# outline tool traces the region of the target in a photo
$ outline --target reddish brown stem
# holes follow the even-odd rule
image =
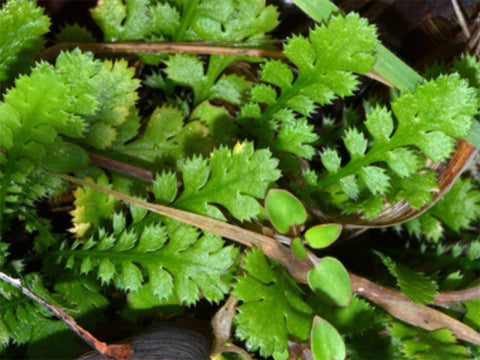
[[[443,305],[448,304],[461,303],[480,299],[480,285],[478,285],[473,287],[461,290],[455,291],[443,292],[436,295],[433,300],[433,304]]]
[[[117,360],[127,360],[133,352],[132,347],[128,344],[108,345],[98,340],[89,332],[81,327],[76,323],[75,319],[56,306],[48,302],[22,285],[21,280],[13,278],[0,271],[0,279],[8,283],[21,291],[24,295],[40,304],[51,312],[71,329],[88,344],[104,356]]]
[[[115,171],[124,174],[149,182],[152,182],[154,178],[154,173],[139,167],[122,162],[90,152],[88,154],[92,163],[100,167]]]
[[[410,300],[398,292],[391,289],[386,288],[354,274],[350,274],[353,291],[358,295],[366,298],[384,309],[396,318],[418,327],[431,331],[446,328],[450,329],[457,338],[480,345],[480,334],[465,324],[441,312],[430,307],[411,302]]]

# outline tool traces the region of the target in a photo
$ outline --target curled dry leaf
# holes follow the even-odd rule
[[[238,302],[235,295],[231,294],[225,303],[217,312],[214,316],[211,322],[214,334],[215,334],[215,346],[212,352],[212,356],[213,355],[219,354],[224,351],[230,351],[225,349],[229,346],[225,345],[231,335],[231,331],[233,320],[235,315]]]

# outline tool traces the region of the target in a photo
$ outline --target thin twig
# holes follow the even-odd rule
[[[479,51],[480,43],[480,11],[479,11],[474,21],[474,31],[468,42],[468,50],[472,52],[474,56],[475,55],[478,55]]]
[[[285,266],[295,280],[306,285],[308,272],[321,260],[308,250],[307,261],[301,261],[295,257],[291,250],[274,239],[224,222],[201,215],[165,206],[149,203],[103,187],[93,183],[64,174],[52,173],[66,180],[74,183],[92,188],[121,200],[144,208],[159,214],[172,218],[238,242],[247,246],[255,246],[261,248],[265,255]],[[349,273],[353,292],[375,303],[397,318],[411,324],[427,330],[435,330],[448,327],[460,339],[480,345],[480,334],[468,326],[453,318],[435,309],[412,302],[397,291],[383,287],[357,275]]]
[[[480,334],[465,324],[441,312],[430,307],[411,302],[410,300],[398,292],[384,287],[374,283],[366,279],[350,273],[353,290],[356,294],[366,298],[384,309],[395,317],[412,325],[417,326],[430,331],[446,328],[450,329],[457,338],[479,345],[480,345]]]
[[[46,49],[38,56],[43,59],[54,59],[61,51],[73,49],[77,47],[84,51],[90,51],[96,53],[120,53],[129,54],[146,53],[150,54],[157,53],[184,53],[202,55],[220,55],[235,56],[258,57],[276,58],[283,59],[285,57],[281,50],[273,49],[246,48],[240,47],[229,47],[221,44],[211,45],[205,42],[130,42],[108,43],[72,42],[63,42]]]
[[[129,344],[109,345],[96,339],[91,333],[79,326],[73,318],[56,306],[48,302],[22,285],[21,279],[16,279],[9,276],[2,272],[0,272],[0,279],[8,283],[21,291],[25,295],[47,309],[71,329],[88,344],[104,356],[110,358],[117,360],[127,360],[133,352],[133,350]]]
[[[466,38],[466,39],[470,39],[471,34],[462,11],[457,1],[458,0],[451,0],[455,13],[458,19],[459,23]]]
[[[285,60],[286,58],[282,51],[277,49],[269,49],[233,47],[231,43],[216,43],[214,45],[204,42],[132,42],[110,43],[69,42],[68,42],[63,42],[48,48],[41,52],[38,58],[52,61],[61,51],[70,50],[78,47],[84,51],[90,51],[96,53],[119,53],[132,54],[145,53],[149,54],[160,53],[184,53],[202,55],[221,55],[245,57],[257,57],[281,59]],[[395,86],[374,70],[364,75],[381,83],[393,89]]]
[[[479,44],[480,36],[480,23],[478,22],[477,21],[477,26],[468,43],[468,49],[472,50],[473,49]]]
[[[435,296],[432,303],[439,305],[453,304],[458,303],[462,303],[466,302],[480,299],[480,285],[478,285],[473,287],[461,290],[445,292],[440,293]]]

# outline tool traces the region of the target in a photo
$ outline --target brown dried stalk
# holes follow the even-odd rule
[[[53,61],[61,51],[71,50],[75,48],[79,48],[83,51],[90,51],[96,53],[116,53],[133,54],[144,53],[148,54],[161,53],[166,53],[170,54],[177,53],[184,53],[202,55],[221,55],[243,57],[256,57],[282,59],[287,60],[282,51],[277,49],[265,49],[255,48],[233,47],[239,43],[220,43],[198,42],[132,42],[110,43],[70,42],[63,42],[48,48],[41,52],[38,58]],[[365,75],[371,78],[393,88],[394,85],[375,71],[371,71]]]
[[[39,58],[51,60],[55,58],[61,51],[70,50],[75,48],[79,48],[83,51],[90,51],[96,53],[115,53],[132,54],[145,53],[149,54],[158,53],[184,53],[202,55],[220,55],[235,56],[256,57],[277,58],[281,59],[285,58],[281,50],[238,47],[231,47],[237,43],[184,42],[130,42],[108,43],[72,42],[63,42],[46,49],[39,55]]]
[[[432,303],[439,305],[444,305],[448,304],[461,303],[475,300],[480,299],[480,285],[478,285],[473,287],[461,290],[445,292],[440,293],[435,296]]]
[[[395,317],[412,325],[431,331],[446,328],[450,329],[457,338],[479,345],[480,345],[480,334],[465,324],[441,312],[430,307],[411,302],[410,300],[398,292],[384,287],[374,283],[366,279],[350,273],[353,291],[358,295],[366,298],[381,307]],[[443,297],[440,293],[438,296]]]
[[[78,325],[74,319],[58,307],[48,302],[22,285],[21,280],[13,278],[0,271],[0,279],[8,283],[21,291],[25,295],[47,309],[71,329],[88,344],[104,356],[116,360],[128,360],[133,351],[130,344],[108,345],[98,340],[90,333]]]
[[[53,173],[59,177],[77,184],[89,187],[114,197],[125,202],[139,206],[159,214],[172,218],[238,242],[247,246],[255,246],[261,248],[265,255],[285,266],[295,280],[301,283],[307,284],[307,274],[313,268],[313,264],[322,261],[309,251],[306,261],[301,261],[295,257],[291,249],[279,243],[276,239],[263,235],[214,219],[201,215],[157,204],[152,204],[100,186],[96,184],[64,174]],[[480,334],[471,328],[457,320],[435,309],[414,303],[398,292],[381,286],[354,274],[350,273],[353,292],[368,299],[381,307],[398,319],[427,330],[435,330],[448,327],[460,339],[480,345]],[[447,298],[456,299],[450,292]],[[441,300],[443,295],[439,294],[436,298]],[[476,293],[476,289],[472,291]]]

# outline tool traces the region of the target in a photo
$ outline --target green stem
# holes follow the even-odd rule
[[[385,159],[385,153],[399,146],[392,141],[382,146],[378,146],[371,149],[364,157],[354,160],[350,160],[348,164],[335,173],[330,173],[325,177],[318,182],[316,188],[324,188],[339,182],[343,178],[347,176],[357,174],[363,167],[376,162],[381,161]]]
[[[176,42],[184,40],[185,33],[190,25],[194,18],[195,12],[199,2],[199,0],[188,0],[184,1],[182,19],[178,30],[172,40]]]
[[[209,60],[208,67],[206,75],[207,81],[203,87],[201,92],[195,94],[195,98],[194,101],[195,105],[204,100],[208,98],[211,89],[221,74],[225,69],[229,65],[236,60],[236,57],[220,55],[211,55]]]

